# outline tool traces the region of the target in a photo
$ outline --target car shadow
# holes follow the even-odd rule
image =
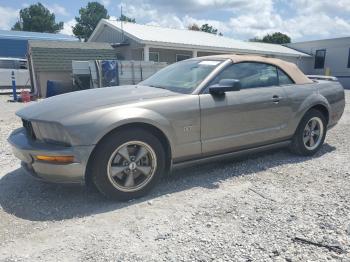
[[[311,157],[304,157],[296,156],[283,149],[251,155],[241,158],[223,161],[175,170],[174,172],[163,179],[159,186],[148,195],[139,199],[126,202],[120,202],[107,200],[95,191],[82,186],[50,184],[38,181],[24,173],[21,168],[4,175],[0,181],[0,206],[6,212],[22,219],[33,221],[57,221],[97,214],[119,209],[132,205],[155,199],[161,196],[190,189],[196,187],[202,187],[210,189],[214,189],[218,187],[220,182],[231,178],[237,176],[247,175],[279,166],[292,163],[298,163],[311,160],[333,151],[337,148],[325,144],[315,156]]]

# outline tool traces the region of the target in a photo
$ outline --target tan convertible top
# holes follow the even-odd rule
[[[234,63],[243,62],[260,62],[274,65],[280,68],[281,69],[290,76],[293,81],[297,84],[302,84],[313,83],[313,81],[303,74],[303,73],[294,63],[290,63],[282,60],[281,59],[262,57],[263,56],[247,55],[241,55],[230,54],[226,55],[217,55],[213,56],[201,57],[201,59],[211,59],[216,58],[231,59]]]

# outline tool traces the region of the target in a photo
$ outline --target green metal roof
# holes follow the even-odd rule
[[[60,41],[29,41],[29,53],[32,59],[35,72],[41,72],[45,71],[50,72],[72,71],[72,61],[75,60],[79,61],[96,60],[101,60],[116,59],[117,53],[110,44],[106,43],[65,42],[64,42]]]
[[[113,50],[113,48],[110,43],[92,42],[88,42],[68,41],[53,41],[47,40],[49,41],[37,40],[30,40],[28,41],[30,49],[31,48],[61,48],[82,49],[100,49]]]

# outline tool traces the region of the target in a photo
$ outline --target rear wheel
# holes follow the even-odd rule
[[[309,156],[313,155],[320,149],[324,142],[327,130],[327,122],[324,116],[320,111],[314,109],[310,109],[305,115],[301,121],[295,134],[292,143],[291,148],[293,152],[300,155]]]
[[[165,168],[165,155],[163,147],[159,140],[152,134],[146,131],[138,129],[130,129],[113,133],[104,139],[98,146],[95,152],[92,165],[92,179],[98,190],[103,194],[108,197],[120,200],[126,200],[143,196],[153,188],[159,180],[164,172]]]

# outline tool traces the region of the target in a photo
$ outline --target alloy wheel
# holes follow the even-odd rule
[[[317,148],[320,144],[322,140],[324,131],[324,127],[323,123],[321,119],[317,117],[314,117],[309,120],[304,129],[303,135],[303,139],[304,145],[307,149],[311,151]]]
[[[114,187],[123,192],[132,192],[140,190],[150,182],[155,172],[157,165],[157,160],[156,155],[152,147],[145,143],[140,141],[130,141],[119,146],[113,153],[108,162],[107,173],[110,181]]]

